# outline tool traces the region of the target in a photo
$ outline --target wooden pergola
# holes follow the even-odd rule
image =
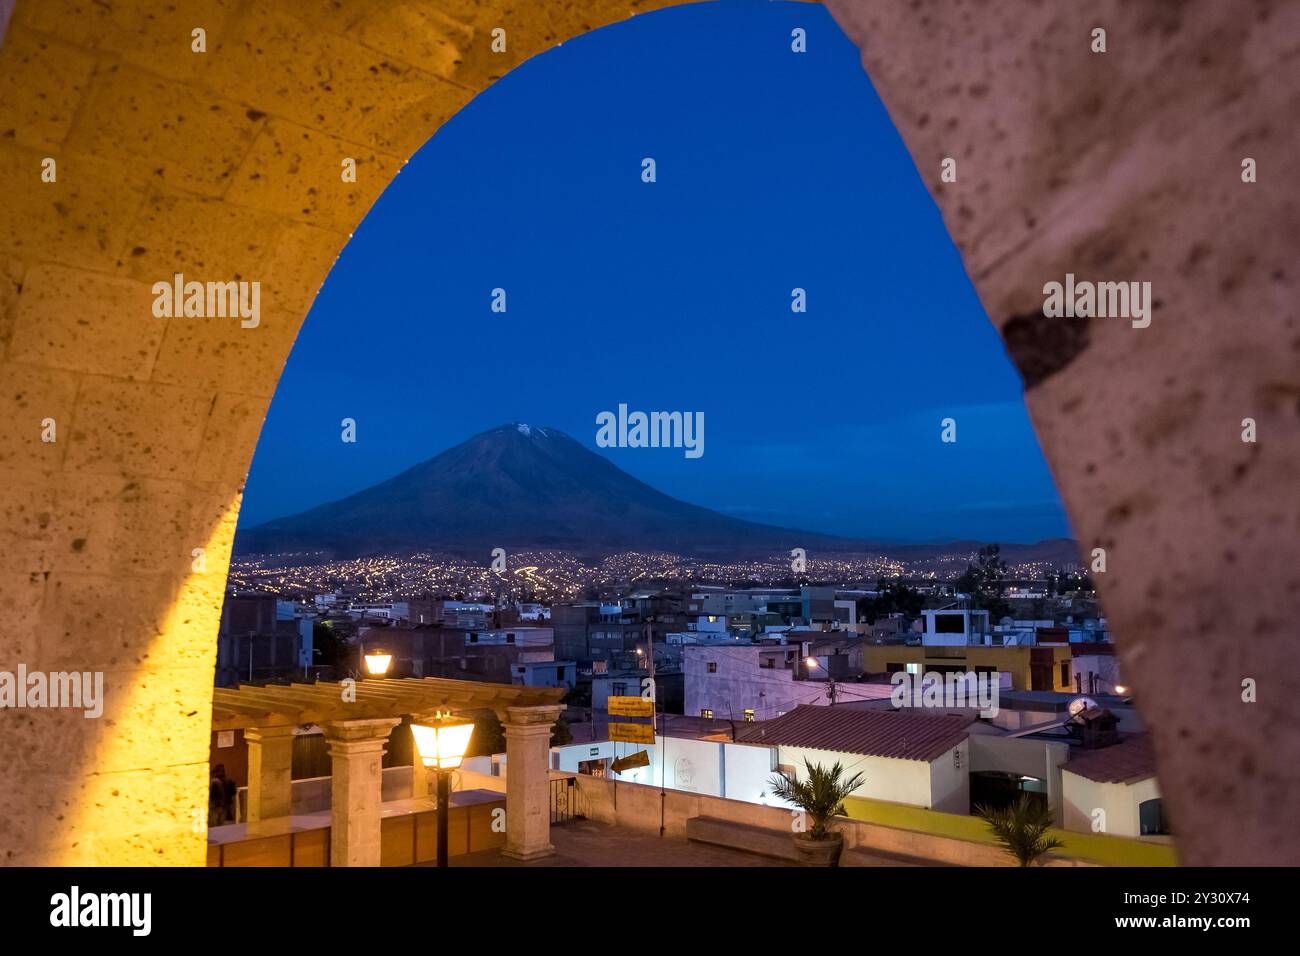
[[[215,688],[213,702],[212,729],[216,731],[291,727],[347,720],[376,719],[428,714],[441,710],[462,711],[491,709],[506,723],[509,708],[558,705],[565,692],[563,688],[544,688],[436,678],[378,679],[370,678],[349,683],[335,682],[246,685],[235,688]]]
[[[437,678],[367,679],[354,681],[257,685],[214,689],[212,727],[214,731],[242,730],[248,749],[248,825],[292,816],[292,744],[296,728],[317,724],[331,746],[331,865],[379,865],[382,789],[381,762],[390,733],[406,717],[426,718],[438,711],[462,712],[492,710],[502,722],[506,740],[506,854],[525,860],[553,853],[549,840],[550,729],[561,713],[564,688],[545,688]],[[424,798],[428,794],[426,772],[417,754],[412,772],[412,798]]]

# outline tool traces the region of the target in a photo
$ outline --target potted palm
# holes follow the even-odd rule
[[[1027,793],[1022,793],[1015,802],[999,808],[980,806],[975,807],[976,814],[984,819],[993,835],[1006,851],[1016,859],[1021,867],[1032,866],[1045,854],[1064,845],[1061,841],[1047,835],[1052,823],[1050,810],[1040,801],[1033,798]]]
[[[814,765],[805,758],[806,778],[801,780],[780,774],[772,777],[770,783],[773,795],[803,811],[809,824],[805,832],[795,832],[794,844],[804,866],[837,866],[843,843],[842,834],[828,829],[833,816],[846,814],[843,800],[862,784],[864,776],[861,772],[843,780],[843,768],[838,761],[829,770],[820,764]]]

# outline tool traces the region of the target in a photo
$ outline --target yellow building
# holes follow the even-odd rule
[[[974,671],[978,673],[1007,672],[1011,674],[1012,689],[1020,690],[1072,692],[1074,688],[1071,678],[1071,650],[1068,644],[1040,646],[954,645],[943,646],[911,645],[868,645],[864,647],[864,671],[875,674],[909,671],[914,673]]]

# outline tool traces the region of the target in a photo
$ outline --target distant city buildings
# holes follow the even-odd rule
[[[301,680],[324,670],[313,632],[334,641],[337,676],[360,674],[362,655],[378,649],[392,657],[389,678],[446,678],[564,688],[575,742],[552,749],[553,768],[764,803],[772,772],[800,776],[804,759],[869,768],[854,800],[962,814],[1027,792],[1047,803],[1059,825],[1084,832],[1100,810],[1112,833],[1148,837],[1169,832],[1142,727],[1127,695],[1105,622],[1089,594],[1060,595],[1030,579],[1003,591],[998,606],[1013,613],[999,617],[943,580],[914,581],[915,587],[756,582],[734,587],[708,579],[644,581],[646,567],[677,567],[662,557],[633,561],[622,555],[615,580],[575,585],[564,598],[514,595],[498,587],[434,595],[335,585],[288,594],[241,593],[228,596],[220,637],[217,680],[228,684]],[[988,678],[1000,693],[997,709],[915,695],[893,700],[894,680],[901,673],[929,682],[970,674]],[[609,740],[611,698],[653,696],[658,733],[652,745]],[[649,755],[615,770],[615,761],[640,748]],[[499,754],[483,772],[504,773]]]
[[[250,593],[227,597],[223,606],[217,641],[217,658],[214,682],[216,686],[235,686],[241,682],[272,681],[307,674],[312,662],[312,624],[315,614],[301,613],[298,606],[269,594]]]

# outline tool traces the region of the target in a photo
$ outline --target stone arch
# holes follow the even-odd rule
[[[17,1],[0,45],[0,602],[0,666],[104,671],[107,703],[99,721],[64,711],[0,711],[0,859],[7,863],[201,864],[214,635],[242,487],[264,414],[301,321],[350,232],[404,161],[451,115],[512,66],[568,38],[668,2],[408,0],[293,5],[293,14],[238,0]],[[1259,1],[1244,18],[1209,0],[1151,12],[1113,2],[1076,14],[1051,5],[834,2],[829,7],[852,39],[939,204],[983,300],[1026,378],[1032,416],[1084,547],[1105,546],[1111,562],[1100,586],[1156,740],[1168,804],[1186,862],[1297,862],[1297,836],[1272,808],[1295,800],[1300,752],[1297,675],[1285,638],[1293,634],[1300,571],[1278,559],[1279,533],[1296,540],[1298,422],[1295,198],[1266,183],[1296,151],[1295,95],[1262,79],[1293,60],[1296,8]],[[1043,328],[1040,286],[1069,268],[1153,279],[1161,306],[1151,327],[1136,333],[1097,321]],[[261,326],[154,319],[151,284],[176,272],[202,279],[260,279]],[[1093,19],[1140,56],[1092,57],[1085,41]],[[1258,157],[1262,182],[1243,187],[1238,152]],[[1265,438],[1245,446],[1235,423],[1249,414]],[[958,183],[939,182],[940,157],[958,158]],[[1241,678],[1259,680],[1259,703],[1240,704]],[[357,159],[357,183],[341,180],[342,158]],[[57,183],[40,182],[43,159],[56,160]],[[505,54],[490,49],[496,27],[507,30]],[[191,52],[194,29],[205,30],[206,53]],[[54,419],[57,441],[42,441],[43,420]]]

